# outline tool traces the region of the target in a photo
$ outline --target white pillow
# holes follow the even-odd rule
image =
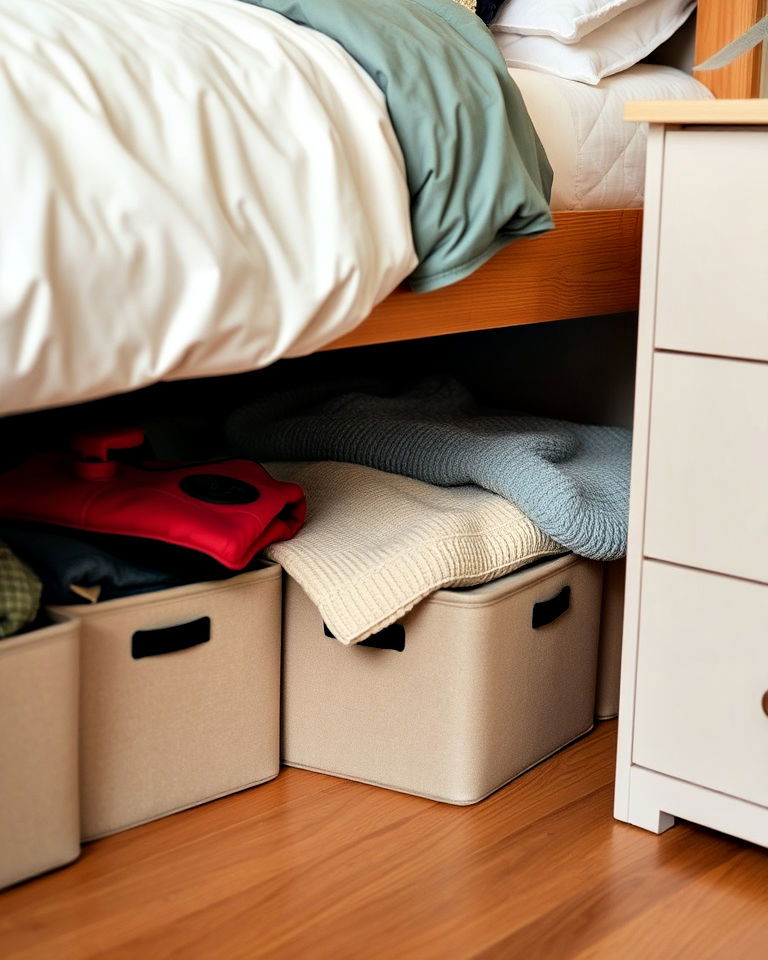
[[[578,43],[564,44],[550,37],[538,36],[523,36],[501,32],[494,25],[495,38],[508,66],[531,69],[594,85],[603,78],[628,68],[643,59],[664,42],[683,24],[695,6],[695,0],[646,0],[642,4],[629,9],[592,32]]]
[[[645,1],[643,0],[565,0],[545,2],[541,0],[506,0],[493,22],[493,27],[499,31],[523,35],[548,36],[565,43],[574,43],[623,12]]]

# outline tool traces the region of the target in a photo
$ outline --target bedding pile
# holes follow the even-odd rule
[[[691,11],[691,0],[563,0],[557,3],[543,3],[538,0],[506,0],[491,27],[554,170],[551,203],[552,210],[615,209],[643,205],[647,125],[624,122],[624,105],[630,100],[710,99],[714,95],[691,75],[694,39],[693,23],[679,29]],[[675,49],[664,52],[660,62],[638,62],[653,52],[676,30]],[[667,56],[684,65],[684,69],[663,65]]]
[[[521,99],[492,40],[478,16],[448,0],[330,0],[305,4],[280,0],[258,4],[233,0],[0,0],[0,108],[4,125],[0,171],[0,414],[88,400],[169,379],[208,376],[255,369],[282,357],[309,353],[350,330],[409,273],[417,289],[432,289],[460,279],[516,236],[548,230],[550,170]]]
[[[553,173],[520,97],[494,41],[479,19],[464,7],[445,0],[301,0],[241,0],[265,8],[338,41],[375,81],[386,97],[388,110],[404,156],[411,202],[411,221],[419,266],[408,279],[413,290],[431,291],[463,278],[516,237],[538,234],[553,227],[548,205]]]
[[[229,0],[42,0],[31,3],[0,0],[0,111],[4,124],[0,172],[0,413],[84,400],[137,387],[162,379],[217,374],[259,367],[291,352],[309,352],[355,324],[415,266],[401,152],[388,120],[383,97],[364,72],[334,42],[265,11]]]

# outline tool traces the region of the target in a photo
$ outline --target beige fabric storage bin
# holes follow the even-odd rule
[[[320,614],[294,580],[286,577],[283,630],[282,750],[284,763],[456,804],[475,803],[593,727],[602,565],[570,555],[541,563],[478,588],[439,591],[417,606],[399,623],[358,646],[347,647],[326,636]],[[371,648],[370,643],[388,643],[403,650]]]
[[[78,617],[81,624],[81,685],[80,740],[81,824],[83,840],[94,839],[274,778],[279,769],[279,713],[281,569],[275,564],[228,580],[197,584],[90,605],[54,608],[52,614]]]
[[[595,714],[598,719],[609,719],[618,716],[620,675],[622,644],[626,564],[625,558],[604,564],[603,590],[598,663]]]
[[[80,833],[78,799],[78,626],[76,622],[65,622],[0,641],[0,888],[73,861],[80,854]]]

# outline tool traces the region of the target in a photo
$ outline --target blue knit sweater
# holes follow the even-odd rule
[[[602,560],[618,558],[626,551],[631,435],[629,430],[489,411],[479,407],[463,387],[451,380],[432,379],[396,396],[382,396],[354,388],[344,391],[339,385],[311,386],[253,401],[230,415],[227,426],[228,439],[237,452],[261,460],[330,460],[355,463],[445,486],[476,484],[513,502],[561,545],[580,555]]]

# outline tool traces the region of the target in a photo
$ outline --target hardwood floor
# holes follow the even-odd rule
[[[87,958],[398,958],[597,958],[613,960],[688,958],[742,960],[768,957],[768,854],[760,848],[684,823],[659,838],[611,819],[615,724],[602,723],[595,732],[475,807],[457,808],[298,770],[285,770],[275,782],[85,846],[79,863],[0,894],[0,955],[4,959],[83,960]]]

